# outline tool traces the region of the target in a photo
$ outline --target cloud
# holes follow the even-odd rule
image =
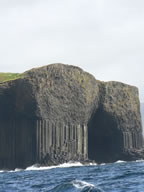
[[[143,13],[144,4],[144,0],[120,0],[122,1],[114,0],[68,0],[52,0],[54,1],[46,0],[12,0],[0,0],[0,23],[1,27],[0,34],[0,51],[1,55],[0,60],[0,71],[15,71],[21,72],[40,65],[57,62],[61,62],[78,65],[96,76],[96,78],[104,80],[116,80],[121,81],[139,86],[141,91],[143,88],[143,83],[142,85],[144,66],[143,68],[144,58],[143,54],[144,50],[144,11]]]

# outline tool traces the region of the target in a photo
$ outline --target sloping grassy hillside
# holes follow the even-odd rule
[[[4,82],[12,80],[17,79],[21,77],[21,74],[17,73],[1,73],[0,71],[0,82]]]

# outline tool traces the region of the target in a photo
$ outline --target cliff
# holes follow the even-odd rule
[[[99,162],[112,162],[120,159],[129,160],[142,157],[135,152],[141,149],[143,145],[142,140],[142,132],[138,91],[136,87],[117,82],[103,82],[96,80],[93,76],[74,66],[59,64],[54,64],[28,71],[18,77],[17,79],[0,83],[0,169],[6,168],[11,169],[18,167],[26,167],[36,163],[49,165],[60,163],[71,160],[78,160],[85,161],[89,159]]]

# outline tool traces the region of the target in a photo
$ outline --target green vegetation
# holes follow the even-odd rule
[[[0,71],[0,82],[4,82],[17,79],[21,77],[21,74],[17,73],[1,73]]]

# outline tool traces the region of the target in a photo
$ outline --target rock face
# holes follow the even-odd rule
[[[105,83],[97,80],[91,75],[79,68],[74,66],[59,64],[53,64],[25,72],[22,77],[16,80],[0,83],[0,169],[13,169],[17,167],[25,168],[30,165],[37,163],[44,165],[48,165],[60,163],[71,160],[83,161],[92,160],[99,162],[112,162],[120,159],[125,160],[129,160],[142,157],[141,153],[137,155],[138,151],[143,148],[141,119],[138,92],[137,88],[132,86],[117,82],[109,82]]]
[[[144,133],[144,103],[140,103],[140,108],[142,121],[143,131],[143,135]]]

